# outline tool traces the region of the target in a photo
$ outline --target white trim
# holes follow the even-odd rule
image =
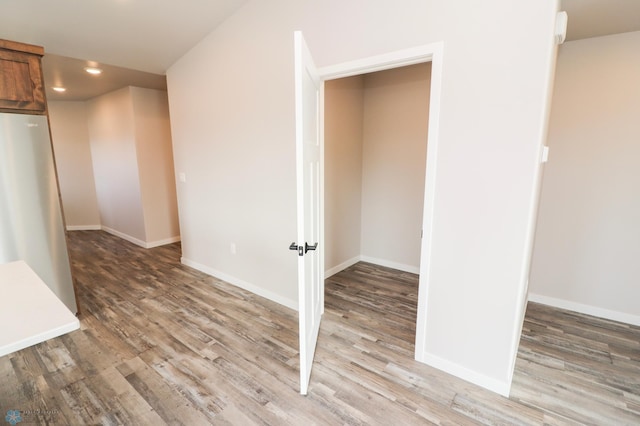
[[[520,278],[517,288],[517,302],[515,314],[512,320],[515,326],[511,338],[511,348],[509,356],[510,363],[508,373],[508,379],[510,383],[513,378],[522,329],[526,312],[526,304],[533,251],[540,197],[542,186],[542,155],[547,140],[552,98],[553,95],[557,53],[557,46],[551,41],[548,45],[550,50],[548,56],[549,60],[546,77],[546,91],[543,96],[545,107],[539,118],[540,122],[540,131],[537,135],[538,155],[531,158],[535,172],[532,183],[532,191],[529,201],[528,222],[524,245],[525,258],[521,265]]]
[[[102,226],[100,225],[70,225],[66,227],[67,231],[75,231],[94,230],[102,230]]]
[[[421,250],[421,261],[416,328],[415,359],[422,362],[427,362],[426,349],[426,324],[432,248],[434,210],[437,155],[439,142],[439,130],[442,84],[444,41],[429,44],[334,65],[321,68],[318,71],[323,80],[329,80],[427,62],[431,62],[431,80],[428,136],[423,217],[423,236]]]
[[[329,269],[325,271],[325,279],[330,277],[340,272],[357,263],[361,260],[361,256],[358,255]]]
[[[414,356],[416,360],[427,363],[425,356],[426,351],[427,329],[426,325],[427,317],[429,285],[431,278],[431,262],[434,227],[434,217],[436,193],[437,167],[437,158],[439,143],[439,133],[443,59],[443,42],[433,45],[431,73],[431,83],[428,136],[423,217],[423,231],[421,249],[416,327],[415,351]]]
[[[167,238],[162,240],[158,240],[150,242],[147,242],[145,247],[148,248],[152,248],[164,245],[170,244],[181,241],[181,236],[173,236],[175,237]]]
[[[442,49],[442,42],[439,42],[431,44],[405,49],[370,57],[364,58],[335,65],[322,67],[317,70],[323,80],[329,80],[374,72],[427,62],[431,61],[435,52]]]
[[[296,301],[280,296],[280,295],[245,281],[209,267],[181,256],[181,263],[185,265],[193,268],[240,288],[248,291],[294,310],[298,311],[298,305]]]
[[[325,280],[328,276],[325,270],[325,225],[325,146],[324,141],[325,133],[324,122],[325,100],[325,81],[320,78],[319,99],[319,120],[318,125],[320,149],[319,171],[320,173],[319,216],[319,235],[318,237],[321,248],[318,253],[319,259],[319,267],[320,271],[324,271],[324,276],[321,272],[320,281],[320,298],[321,316],[325,311]]]
[[[370,257],[369,256],[361,255],[360,260],[364,262],[372,263],[377,265],[394,269],[415,274],[420,274],[420,268],[415,266],[400,263],[388,260]]]
[[[130,242],[146,249],[148,249],[180,241],[182,237],[176,236],[161,240],[158,240],[150,242],[146,242],[121,232],[105,226],[102,226],[101,229],[111,234]]]
[[[469,382],[507,397],[509,396],[511,384],[507,382],[500,381],[480,373],[434,355],[427,353],[423,353],[424,362],[436,368]]]
[[[575,312],[624,323],[636,326],[640,326],[640,316],[589,305],[579,303],[532,293],[530,293],[528,297],[529,301]]]
[[[141,247],[146,248],[146,242],[119,231],[113,229],[105,226],[102,226],[102,230],[137,245]]]

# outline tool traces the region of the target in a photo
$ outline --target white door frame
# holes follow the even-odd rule
[[[321,170],[324,170],[324,81],[379,71],[427,62],[431,62],[431,80],[428,135],[423,216],[423,233],[421,245],[421,258],[416,328],[415,359],[421,362],[425,362],[426,325],[426,313],[429,289],[431,256],[431,246],[433,235],[433,218],[436,183],[436,163],[439,140],[439,123],[443,60],[443,42],[434,43],[325,67],[318,69],[322,83],[320,107],[321,111],[320,116]],[[321,238],[324,239],[324,208],[320,210]],[[321,264],[324,282],[324,240],[321,246]],[[321,185],[321,200],[324,207],[324,181]]]

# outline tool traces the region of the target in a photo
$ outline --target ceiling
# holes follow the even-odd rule
[[[569,41],[635,31],[640,31],[640,0],[561,0],[561,9],[568,13],[568,27],[566,40]]]
[[[45,47],[44,72],[48,100],[84,100],[130,84],[150,88],[166,87],[164,76],[167,69],[197,43],[247,2],[246,0],[14,0],[0,0],[0,38],[38,45]],[[82,70],[90,60],[104,70],[103,74],[90,79],[76,68]],[[51,91],[52,85],[63,84],[68,89],[63,95]]]
[[[46,54],[43,60],[48,100],[85,100],[128,85],[160,89],[166,89],[165,71],[176,61],[205,36],[245,4],[247,0],[8,0],[1,0],[0,5],[0,38],[44,46]],[[567,41],[624,32],[640,31],[640,0],[561,0],[562,7],[569,15]],[[81,70],[88,65],[99,66],[105,72],[97,77],[89,76]],[[52,86],[64,85],[68,90],[62,94],[51,91]]]
[[[161,90],[167,90],[166,79],[165,75],[145,72],[106,64],[97,62],[77,59],[56,55],[45,54],[42,61],[46,92],[48,101],[82,101],[129,86]],[[97,67],[104,72],[99,76],[91,75],[84,71],[84,67]],[[63,93],[59,93],[53,90],[54,87],[63,87],[67,90]]]

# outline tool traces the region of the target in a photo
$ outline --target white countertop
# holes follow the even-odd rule
[[[0,265],[0,357],[30,346],[75,330],[79,329],[79,321],[76,317],[57,297],[23,260]]]

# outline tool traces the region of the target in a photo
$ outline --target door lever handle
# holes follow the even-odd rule
[[[318,243],[315,243],[313,246],[309,245],[306,241],[304,246],[300,245],[299,247],[296,242],[292,242],[289,247],[289,250],[297,251],[299,255],[299,256],[303,256],[305,254],[309,251],[313,251],[317,249]]]
[[[305,254],[304,247],[302,246],[298,246],[296,242],[292,242],[289,247],[289,250],[297,251],[299,256],[303,256]]]

